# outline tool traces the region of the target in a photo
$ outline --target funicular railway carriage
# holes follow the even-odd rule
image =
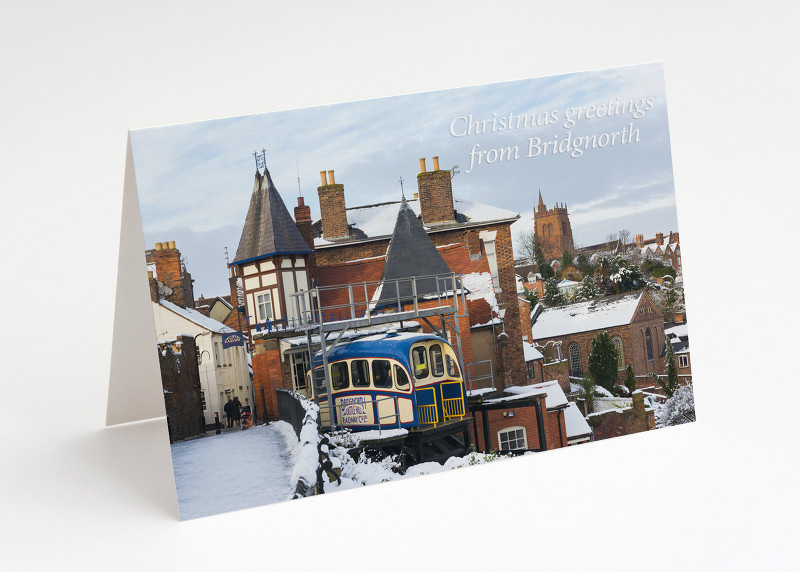
[[[335,346],[327,357],[336,426],[361,430],[434,426],[452,419],[462,419],[467,411],[462,376],[454,350],[446,340],[432,334],[389,333],[385,335],[370,336]],[[322,426],[330,426],[330,409],[321,355],[316,354],[313,375]]]

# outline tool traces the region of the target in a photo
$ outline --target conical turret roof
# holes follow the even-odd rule
[[[269,171],[265,169],[264,175],[256,172],[253,192],[235,258],[231,266],[258,259],[281,254],[307,254],[312,252],[303,238],[287,209],[271,178]]]
[[[414,212],[403,198],[388,249],[383,271],[381,293],[378,302],[392,303],[398,297],[395,280],[416,276],[425,278],[417,280],[416,289],[418,296],[428,295],[446,291],[452,288],[452,283],[446,280],[451,276],[451,271]],[[404,299],[410,299],[413,294],[413,287],[410,281],[401,281],[399,285],[399,296]]]

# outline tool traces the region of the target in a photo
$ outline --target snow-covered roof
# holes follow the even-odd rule
[[[588,424],[579,409],[575,403],[569,403],[569,404],[564,413],[564,417],[568,439],[588,435],[592,433],[592,429]]]
[[[688,329],[687,324],[681,324],[665,329],[665,335],[669,337],[676,337],[684,339],[688,337]]]
[[[402,201],[346,208],[348,225],[363,234],[365,238],[388,237],[393,229],[392,223],[397,220]],[[460,224],[474,224],[502,220],[515,219],[519,217],[518,213],[501,208],[461,199],[455,197],[454,202],[455,211],[466,221]],[[418,199],[407,199],[408,206],[416,216],[420,215],[420,205]],[[315,246],[325,246],[333,243],[320,238],[315,238]]]
[[[461,279],[461,283],[468,290],[467,301],[474,301],[480,299],[485,300],[493,312],[497,313],[499,309],[491,274],[487,272],[474,273],[464,274]]]
[[[161,300],[158,304],[205,329],[215,333],[227,333],[237,331],[193,309],[184,308],[166,300]]]
[[[552,380],[527,386],[510,386],[505,388],[503,392],[512,394],[516,397],[522,397],[537,394],[546,393],[546,405],[547,409],[554,409],[565,405],[569,403],[557,380]]]
[[[637,293],[620,295],[571,304],[559,307],[545,308],[538,316],[532,327],[532,336],[534,340],[544,339],[579,332],[598,330],[629,324],[632,320],[636,309],[644,292]]]
[[[524,358],[526,362],[535,360],[539,359],[543,359],[544,356],[531,344],[527,342],[523,341]]]

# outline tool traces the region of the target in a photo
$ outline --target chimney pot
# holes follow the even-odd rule
[[[419,197],[419,193],[414,193],[414,199],[418,199]]]
[[[335,170],[329,170],[328,173],[328,178],[330,186],[335,184],[334,171]]]
[[[419,159],[420,165],[420,171],[421,173],[425,173],[426,171],[426,160],[425,158],[421,158]]]
[[[321,182],[321,186],[326,186],[327,184],[327,182],[326,171],[322,170],[324,171],[320,171]]]
[[[148,276],[148,280],[153,280],[153,271],[150,270],[147,272]]]
[[[439,167],[439,160],[438,156],[434,156],[433,159],[433,167],[434,171],[436,171],[440,170]]]
[[[157,251],[162,249],[162,243],[158,242],[155,244],[155,248]]]
[[[176,248],[175,243],[175,241],[169,241],[169,247],[170,249],[174,249]]]
[[[299,196],[298,199],[298,206],[304,206],[304,198],[301,196]]]

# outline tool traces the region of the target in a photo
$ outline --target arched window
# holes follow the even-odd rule
[[[618,370],[625,370],[625,364],[623,350],[622,341],[620,337],[616,336],[612,338],[618,357]]]
[[[577,344],[574,343],[569,346],[569,369],[570,367],[569,375],[573,377],[582,377],[580,354],[580,350]]]
[[[645,329],[645,341],[647,357],[648,361],[653,361],[653,349],[651,335],[650,328]]]

